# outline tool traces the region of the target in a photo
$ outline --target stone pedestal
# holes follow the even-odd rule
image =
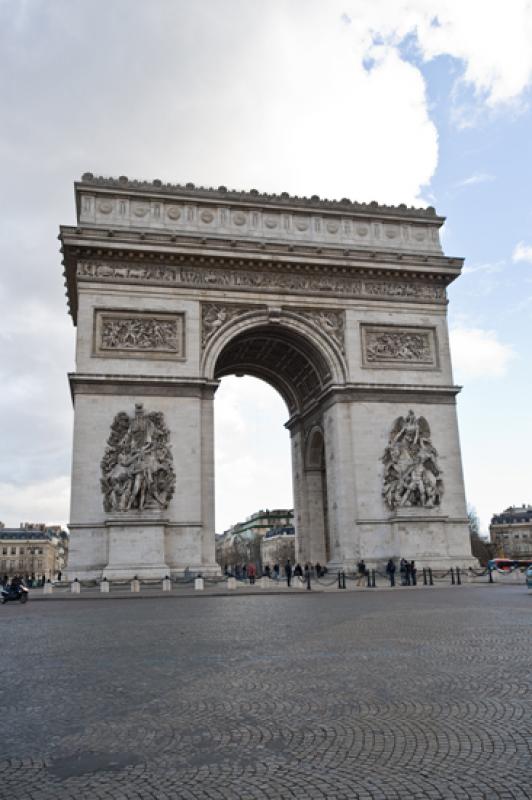
[[[162,582],[162,588],[163,592],[167,592],[171,591],[171,581],[169,578],[165,578]]]
[[[165,521],[161,520],[160,515],[136,512],[126,513],[117,518],[107,520],[105,526],[108,531],[108,562],[103,572],[103,576],[109,580],[125,578],[130,579],[132,574],[142,578],[151,579],[158,578],[162,579],[170,572],[165,560]]]
[[[81,587],[79,582],[74,580],[71,584],[71,592],[74,593],[80,593]]]
[[[53,592],[53,586],[50,582],[46,582],[43,587],[43,594],[52,594]]]
[[[200,591],[204,590],[204,582],[203,578],[199,577],[197,578],[196,578],[194,582],[194,586],[195,590],[199,590]]]
[[[107,580],[103,580],[100,584],[100,592],[103,593],[109,593],[109,583]]]
[[[228,577],[230,578],[227,578],[227,589],[230,590],[236,590],[237,588],[237,583],[236,578],[232,577]]]

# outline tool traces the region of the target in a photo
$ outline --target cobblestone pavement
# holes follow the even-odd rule
[[[532,598],[523,586],[352,593],[227,597],[130,600],[13,604],[0,608],[2,642],[0,796],[27,800],[134,800],[176,798],[195,800],[303,798],[311,799],[484,798],[532,798],[530,667],[532,648],[530,621]]]

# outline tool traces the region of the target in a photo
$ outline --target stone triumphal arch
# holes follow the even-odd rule
[[[331,568],[351,568],[361,556],[372,565],[400,555],[431,567],[473,564],[470,551],[455,404],[458,387],[453,386],[446,319],[446,286],[460,274],[463,259],[443,255],[438,234],[443,221],[432,208],[418,209],[245,192],[96,177],[87,172],[75,186],[77,225],[60,228],[70,313],[77,328],[76,372],[69,376],[75,411],[71,509],[70,576],[79,578],[154,577],[194,570],[215,574],[213,412],[214,394],[221,378],[230,374],[257,376],[275,387],[286,402],[291,441],[298,560],[327,562]]]

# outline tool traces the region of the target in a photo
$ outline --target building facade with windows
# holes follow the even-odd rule
[[[9,528],[0,523],[0,576],[10,579],[16,575],[29,579],[35,578],[40,579],[44,576],[46,580],[54,580],[64,571],[68,557],[68,533],[59,526],[47,526],[41,523],[21,523],[19,528]]]
[[[262,557],[262,544],[266,536],[273,529],[279,529],[289,527],[293,530],[293,523],[294,513],[292,509],[259,510],[242,521],[228,528],[223,534],[216,536],[216,561],[222,568],[245,564],[251,561],[260,567],[261,563],[265,563]]]
[[[490,526],[490,539],[497,549],[497,555],[518,560],[532,559],[532,505],[523,505],[506,508],[502,513],[493,515]]]

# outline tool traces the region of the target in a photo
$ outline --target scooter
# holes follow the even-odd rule
[[[9,586],[2,589],[1,594],[1,602],[4,604],[10,601],[18,601],[21,603],[26,603],[29,596],[29,590],[23,585],[19,585],[14,587]]]

